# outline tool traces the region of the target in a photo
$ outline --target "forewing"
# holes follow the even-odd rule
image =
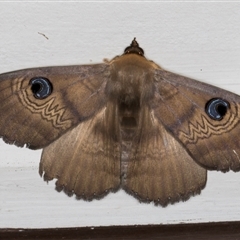
[[[240,131],[239,116],[240,116],[239,109],[240,97],[234,94],[216,87],[163,70],[156,70],[155,79],[155,95],[153,101],[151,101],[150,106],[158,120],[173,137],[179,141],[196,162],[208,169],[226,171],[230,170],[237,171],[240,169],[240,146],[239,135]],[[223,99],[229,103],[229,107],[224,117],[220,120],[213,119],[206,113],[206,105],[208,100],[215,99]]]
[[[1,116],[0,121],[0,135],[7,143],[14,144],[21,146],[25,144],[32,149],[41,148],[47,145],[80,122],[91,117],[99,111],[106,104],[106,99],[104,91],[106,83],[109,77],[108,64],[99,64],[95,65],[58,67],[49,67],[23,70],[2,74],[0,76],[0,112]],[[52,93],[44,99],[35,98],[30,80],[37,77],[47,78],[52,86]]]

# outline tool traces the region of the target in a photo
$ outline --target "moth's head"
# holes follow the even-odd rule
[[[126,48],[125,47],[124,54],[137,54],[141,56],[144,56],[144,51],[141,47],[140,49],[138,42],[137,43],[136,38],[134,38],[131,44],[131,45]]]

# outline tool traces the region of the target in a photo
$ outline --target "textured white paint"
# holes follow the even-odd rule
[[[240,3],[234,3],[138,3],[59,3],[9,3],[0,3],[0,73],[24,68],[53,65],[65,65],[101,62],[103,58],[111,58],[121,53],[135,36],[148,57],[169,70],[213,84],[240,94]],[[54,182],[47,184],[38,176],[38,166],[41,152],[18,148],[1,142],[0,151],[0,228],[11,227],[39,228],[141,224],[163,224],[189,222],[229,221],[240,220],[240,173],[225,173],[209,172],[207,186],[200,196],[195,197],[187,202],[175,204],[166,208],[156,207],[151,204],[141,204],[136,200],[122,191],[115,194],[110,194],[100,201],[85,202],[76,200],[54,190]]]

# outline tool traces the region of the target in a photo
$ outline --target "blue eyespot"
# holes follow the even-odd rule
[[[31,89],[35,98],[39,99],[43,99],[47,97],[52,94],[53,87],[51,83],[47,78],[41,77],[35,77],[30,80]]]
[[[205,110],[208,116],[213,119],[218,121],[222,120],[225,115],[226,114],[228,109],[230,109],[230,105],[227,101],[220,98],[213,98],[208,101],[206,105]]]

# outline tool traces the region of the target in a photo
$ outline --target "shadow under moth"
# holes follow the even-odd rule
[[[89,65],[47,67],[22,70],[6,73],[0,75],[0,135],[6,143],[13,144],[21,147],[26,146],[31,149],[43,149],[39,168],[39,172],[46,182],[56,178],[56,189],[85,200],[99,199],[111,192],[115,192],[121,188],[142,202],[153,202],[157,205],[165,206],[180,201],[184,201],[197,194],[205,187],[207,179],[207,170],[218,170],[224,172],[231,170],[240,171],[240,144],[238,140],[240,131],[240,97],[232,93],[204,83],[166,71],[152,61],[145,59],[143,50],[134,39],[129,47],[125,49],[124,54],[104,63]]]

